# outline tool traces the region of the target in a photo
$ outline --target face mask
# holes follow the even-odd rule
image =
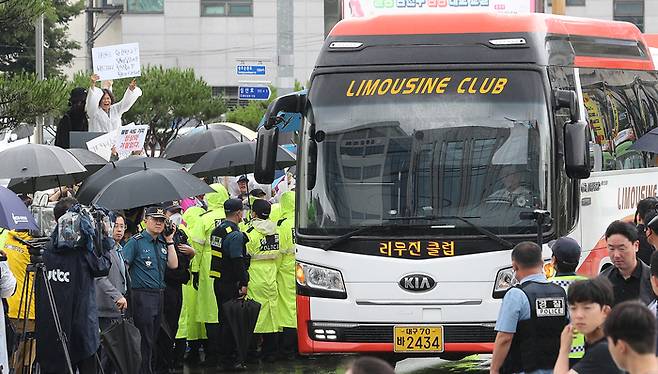
[[[182,224],[183,219],[181,214],[179,213],[174,213],[170,218],[171,221],[177,225],[177,226]]]

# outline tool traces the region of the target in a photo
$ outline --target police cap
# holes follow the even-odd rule
[[[239,199],[231,198],[233,199],[229,199],[224,202],[224,209],[225,213],[232,213],[237,212],[243,209],[243,204],[241,200]]]
[[[253,202],[253,207],[252,208],[257,217],[261,219],[268,219],[271,212],[271,205],[268,201],[260,199],[258,199]]]
[[[162,207],[155,206],[151,206],[146,209],[145,217],[146,216],[147,217],[162,218],[166,218],[165,209]]]
[[[168,211],[173,212],[177,211],[178,210],[182,210],[179,201],[175,200],[173,201],[167,201],[162,203],[163,208]]]
[[[261,198],[267,195],[266,194],[262,189],[255,189],[250,192],[250,195],[254,197]]]
[[[552,250],[554,256],[561,262],[571,264],[578,264],[580,259],[581,252],[581,248],[577,241],[571,238],[567,237],[561,237],[549,245]]]

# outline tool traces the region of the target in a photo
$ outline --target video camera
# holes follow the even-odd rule
[[[50,243],[51,239],[48,237],[33,238],[32,240],[25,241],[20,238],[16,237],[14,239],[27,247],[30,258],[30,262],[34,264],[39,264],[43,263],[43,258],[42,256],[45,249]]]
[[[165,220],[163,234],[165,237],[169,236],[173,234],[176,228],[176,224],[168,218]]]

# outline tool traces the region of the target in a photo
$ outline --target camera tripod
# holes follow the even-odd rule
[[[26,359],[23,355],[27,355],[28,369],[22,373],[32,373],[32,365],[30,364],[35,346],[35,339],[33,335],[28,333],[28,323],[30,311],[32,307],[37,308],[32,303],[36,288],[37,283],[41,282],[46,292],[46,296],[50,312],[50,317],[54,323],[58,339],[61,344],[69,374],[74,374],[68,347],[68,340],[66,335],[62,328],[57,307],[50,282],[48,278],[48,272],[41,256],[41,253],[46,242],[40,241],[27,242],[19,239],[16,239],[29,249],[31,262],[27,265],[25,277],[21,292],[21,295],[17,317],[21,321],[23,329],[19,337],[18,344],[23,343],[25,346],[20,348],[27,353],[21,354],[16,354],[11,366],[12,373],[20,366],[24,368]],[[41,372],[40,368],[36,371]]]

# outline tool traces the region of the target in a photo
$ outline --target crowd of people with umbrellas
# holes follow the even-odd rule
[[[250,359],[272,361],[296,351],[295,281],[294,276],[294,177],[289,168],[295,164],[294,156],[282,148],[277,149],[277,168],[281,170],[277,185],[258,186],[248,174],[253,173],[256,145],[225,129],[209,128],[179,137],[168,146],[161,158],[134,156],[110,162],[87,150],[32,144],[17,146],[0,152],[0,179],[10,179],[7,188],[0,187],[0,248],[4,248],[0,264],[0,297],[7,298],[7,347],[0,338],[0,366],[20,372],[30,372],[37,363],[43,372],[118,373],[142,373],[167,372],[187,360],[213,367],[220,365],[242,370]],[[218,297],[217,286],[228,277],[229,258],[221,242],[231,230],[240,232],[248,282],[235,289],[235,298]],[[54,203],[52,222],[33,214]],[[34,262],[44,263],[43,279],[39,279],[39,268]],[[51,238],[46,244],[35,239],[39,237]],[[53,300],[58,312],[49,307],[49,298]]]

